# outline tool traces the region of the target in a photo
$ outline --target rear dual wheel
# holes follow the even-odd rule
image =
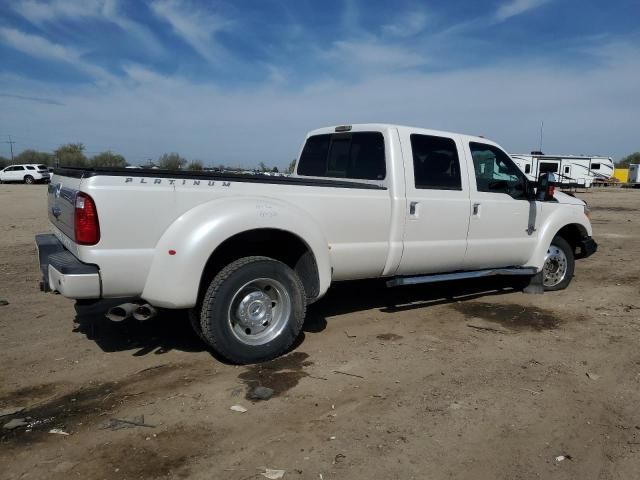
[[[268,360],[283,354],[289,349],[300,333],[305,316],[306,298],[303,286],[296,273],[284,263],[271,258],[254,256],[241,258],[231,263],[219,272],[211,282],[202,300],[200,307],[191,312],[191,322],[198,335],[218,353],[232,362],[243,364]]]

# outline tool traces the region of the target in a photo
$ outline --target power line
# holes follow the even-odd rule
[[[2,142],[10,145],[11,155],[11,159],[12,163],[14,161],[13,144],[17,143],[16,142],[12,140],[10,135],[8,135],[9,140],[7,141]]]

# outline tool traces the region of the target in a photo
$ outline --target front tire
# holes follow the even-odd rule
[[[286,352],[297,338],[302,328],[306,309],[306,298],[303,285],[295,272],[285,264],[272,258],[254,256],[239,259],[229,264],[214,277],[203,298],[200,319],[201,333],[206,342],[217,352],[230,361],[240,364],[253,363],[272,359]]]
[[[556,235],[553,239],[548,249],[543,268],[543,285],[545,291],[552,291],[563,290],[568,286],[572,279],[574,274],[575,266],[574,250],[568,242],[562,237]]]
[[[24,177],[24,183],[29,185],[34,184],[35,181],[33,177],[29,175],[28,175]]]

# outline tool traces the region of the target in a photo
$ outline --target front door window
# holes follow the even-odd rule
[[[526,181],[521,171],[510,158],[509,156],[500,149],[494,146],[475,142],[470,142],[470,148],[474,164],[477,191],[481,192],[498,193],[505,193],[516,199],[526,199]]]

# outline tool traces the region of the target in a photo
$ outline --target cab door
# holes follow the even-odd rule
[[[467,166],[461,153],[461,144],[458,136],[435,135],[428,131],[420,131],[400,130],[400,136],[406,180],[406,198],[405,227],[403,241],[403,252],[397,274],[404,275],[446,272],[463,269],[470,212]]]
[[[495,145],[471,141],[465,147],[465,152],[471,157],[474,173],[471,177],[470,201],[471,209],[465,270],[471,270],[524,265],[530,257],[536,245],[539,207],[539,203],[527,197],[527,181],[524,175],[507,154]]]
[[[20,181],[23,179],[24,173],[24,167],[20,166],[12,166],[14,167],[9,167],[6,180],[12,182],[16,181]]]

